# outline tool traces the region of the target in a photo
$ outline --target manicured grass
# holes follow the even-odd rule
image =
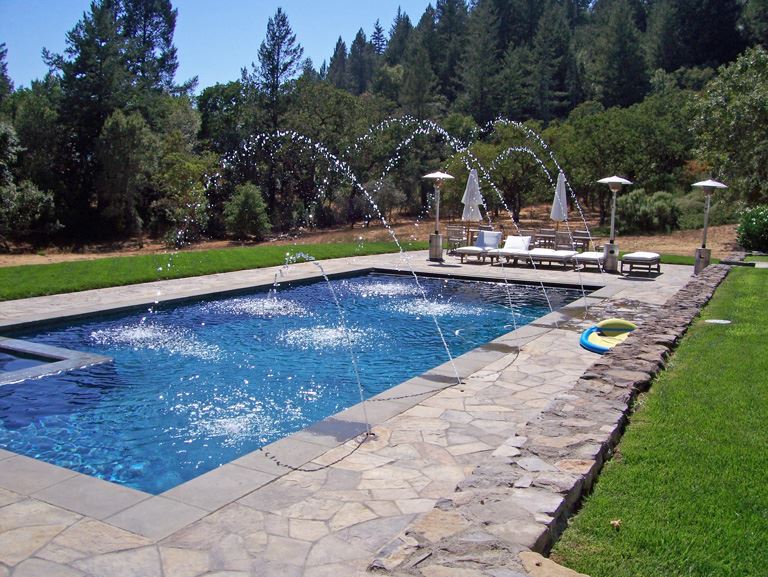
[[[310,255],[318,260],[324,259],[398,252],[395,243],[367,242],[363,244],[345,243],[288,246],[264,245],[253,247],[122,257],[39,265],[32,265],[0,268],[0,300],[6,300],[155,281],[274,266],[285,264],[287,255]],[[407,250],[422,250],[429,246],[423,242],[413,242],[403,246]]]
[[[746,262],[768,262],[768,256],[750,256],[746,257]]]
[[[594,577],[669,577],[673,576],[748,577],[765,576],[768,565],[768,369],[768,307],[765,303],[768,269],[734,269],[684,339],[668,367],[642,398],[613,460],[607,464],[591,496],[553,551],[553,560]],[[731,325],[707,324],[702,319],[732,319]],[[621,520],[618,529],[610,522]]]

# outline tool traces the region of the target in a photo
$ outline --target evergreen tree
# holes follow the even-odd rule
[[[516,47],[511,45],[505,55],[502,70],[499,75],[499,89],[502,96],[500,104],[500,112],[508,118],[519,120],[533,118],[537,107],[536,86],[532,72],[535,67],[532,50],[525,46]]]
[[[386,49],[384,53],[384,57],[387,64],[393,66],[401,63],[405,52],[409,36],[413,30],[413,26],[408,16],[399,8],[392,25]]]
[[[303,49],[296,41],[296,37],[291,28],[286,14],[279,7],[274,16],[268,20],[266,37],[260,46],[258,54],[259,64],[258,70],[254,66],[257,83],[265,96],[272,130],[276,131],[279,126],[279,120],[283,107],[283,97],[286,82],[293,78],[299,70]]]
[[[125,66],[125,38],[119,33],[118,4],[113,0],[93,0],[89,11],[67,35],[66,57],[43,52],[49,65],[61,71],[62,100],[59,116],[65,132],[67,156],[65,160],[66,179],[60,200],[65,212],[65,226],[79,234],[92,228],[92,223],[89,219],[92,205],[90,200],[98,170],[98,162],[94,155],[96,143],[105,121],[115,110],[122,109],[127,105],[131,87],[130,76]]]
[[[2,107],[4,101],[10,96],[13,91],[13,83],[8,75],[7,68],[7,63],[6,59],[7,55],[7,49],[5,43],[0,43],[0,107]]]
[[[541,16],[532,49],[533,66],[531,70],[535,104],[534,117],[547,123],[554,117],[563,117],[575,102],[571,93],[577,89],[573,85],[575,77],[575,61],[571,49],[570,31],[564,7],[550,4]]]
[[[367,91],[373,75],[374,61],[374,51],[373,47],[367,40],[364,32],[360,28],[351,46],[348,65],[351,83],[352,94],[359,95]]]
[[[272,132],[278,132],[281,116],[286,106],[285,95],[287,82],[292,79],[299,70],[303,49],[296,41],[296,37],[291,28],[286,15],[279,7],[274,16],[268,20],[266,36],[259,49],[259,65],[258,69],[253,65],[256,83],[264,97],[269,127]],[[277,184],[274,171],[274,163],[270,163],[266,183],[269,212],[274,216],[277,203]]]
[[[742,12],[741,0],[657,0],[651,6],[646,40],[651,68],[661,68],[669,72],[676,70],[681,67],[692,67],[703,66],[716,67],[724,63],[731,62],[744,48],[739,22]]]
[[[387,41],[384,32],[383,28],[380,24],[379,20],[377,19],[374,25],[373,32],[371,38],[371,42],[374,48],[376,55],[383,55],[386,49],[387,45]]]
[[[440,44],[438,36],[436,34],[436,11],[431,5],[428,5],[414,30],[417,34],[421,43],[427,51],[429,59],[432,64],[432,71],[437,73],[435,63],[439,57]]]
[[[495,7],[499,17],[499,29],[497,33],[500,47],[504,49],[510,45],[519,46],[523,45],[531,46],[537,30],[540,18],[548,3],[541,0],[494,0]]]
[[[405,111],[414,116],[418,121],[430,117],[428,107],[434,100],[434,93],[437,82],[436,76],[432,73],[428,50],[422,40],[421,34],[413,33],[410,37],[403,65],[404,70],[403,77],[403,84],[400,94],[400,101]]]
[[[497,84],[497,75],[501,68],[498,56],[497,43],[497,33],[498,21],[492,0],[478,0],[469,18],[465,53],[460,67],[463,90],[464,107],[474,118],[481,125],[493,119],[497,112],[498,94],[496,88]]]
[[[351,84],[350,75],[348,69],[347,54],[346,45],[340,36],[337,41],[333,56],[331,57],[326,76],[327,81],[337,88],[345,90],[349,88]]]
[[[321,80],[321,76],[315,69],[311,58],[305,58],[302,63],[301,68],[301,73],[300,77],[309,79],[313,81],[317,81]]]
[[[768,0],[747,0],[742,13],[741,23],[745,30],[747,39],[754,44],[760,44],[764,47],[768,47]]]
[[[170,0],[122,0],[122,34],[126,39],[126,60],[127,68],[142,91],[163,91],[170,92],[174,87],[174,78],[178,66],[176,49],[173,42],[177,14],[177,10],[172,8]]]
[[[661,69],[669,72],[679,69],[681,60],[682,42],[680,31],[676,29],[674,4],[665,0],[661,0],[653,5],[649,18],[648,31],[645,38],[646,52],[650,70]]]
[[[639,40],[639,32],[635,24],[628,0],[616,0],[606,11],[604,24],[597,29],[593,45],[593,59],[590,74],[591,83],[596,89],[596,96],[604,106],[628,106],[643,99],[648,89],[648,80]]]
[[[467,29],[468,12],[465,0],[437,0],[435,13],[436,21],[437,48],[436,55],[433,65],[439,80],[441,93],[445,96],[449,103],[453,103],[461,90],[461,80],[459,74],[459,66],[464,48]]]

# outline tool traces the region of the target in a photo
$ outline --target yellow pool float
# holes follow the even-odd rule
[[[581,336],[580,341],[581,346],[593,352],[603,354],[626,339],[630,332],[637,328],[635,324],[627,320],[616,318],[611,318],[602,321],[584,331]]]

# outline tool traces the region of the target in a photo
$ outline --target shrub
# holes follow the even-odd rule
[[[737,239],[740,246],[747,250],[758,251],[768,251],[768,205],[761,205],[745,211],[742,216],[737,231]]]
[[[733,195],[728,193],[719,192],[712,197],[712,203],[710,208],[708,225],[714,226],[739,222],[740,217],[744,209],[744,203]],[[703,227],[705,208],[705,196],[701,190],[694,190],[684,196],[676,198],[676,202],[681,212],[679,220],[679,227],[683,229],[697,229]]]
[[[617,226],[622,233],[663,231],[668,232],[679,227],[679,223],[681,211],[671,194],[660,190],[649,197],[643,189],[637,189],[617,199],[617,207],[616,212]]]
[[[251,237],[258,241],[264,240],[271,230],[271,225],[268,218],[265,203],[259,188],[250,182],[235,187],[235,192],[231,199],[225,203],[224,216],[227,232],[239,239]]]
[[[49,192],[39,190],[35,185],[28,181],[23,181],[17,185],[12,183],[0,186],[0,197],[3,201],[0,205],[0,244],[5,251],[9,249],[7,240],[37,240],[45,238],[62,228],[56,219],[53,194]]]

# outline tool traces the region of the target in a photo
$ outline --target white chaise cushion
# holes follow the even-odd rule
[[[660,259],[660,255],[658,253],[639,251],[635,252],[626,254],[622,257],[622,260],[631,261],[648,261],[652,262]]]
[[[531,236],[507,236],[504,243],[503,250],[515,251],[524,251],[528,250],[530,244]]]

